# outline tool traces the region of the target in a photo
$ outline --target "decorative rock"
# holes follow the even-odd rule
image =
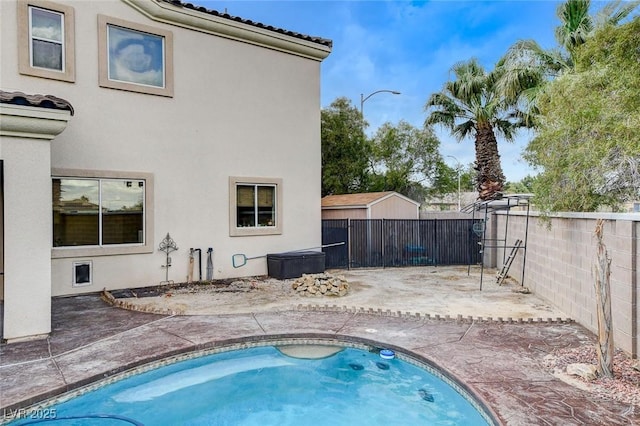
[[[577,363],[567,364],[566,370],[567,374],[578,376],[586,380],[593,380],[597,378],[597,367],[591,364]]]
[[[326,296],[345,296],[348,292],[348,283],[343,277],[335,277],[325,273],[319,274],[306,274],[292,282],[292,288],[298,294],[305,296],[319,297]]]

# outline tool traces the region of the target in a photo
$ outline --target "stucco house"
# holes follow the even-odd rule
[[[466,206],[474,203],[478,198],[478,193],[473,191],[468,191],[470,192],[452,193],[445,194],[441,196],[427,197],[421,207],[421,211],[426,212],[455,211],[456,213]]]
[[[333,48],[330,40],[287,31],[174,0],[45,1],[41,0],[4,0],[0,2],[1,31],[0,104],[0,283],[4,314],[2,336],[8,342],[44,336],[50,332],[51,297],[158,284],[167,280],[183,282],[188,274],[190,249],[212,250],[213,279],[266,274],[266,262],[257,260],[235,269],[232,254],[262,255],[321,245],[320,208],[320,65]],[[158,249],[168,233],[177,247],[167,268],[166,253]]]
[[[420,203],[394,191],[386,191],[384,192],[379,192],[333,195],[329,195],[322,198],[322,219],[418,219]]]

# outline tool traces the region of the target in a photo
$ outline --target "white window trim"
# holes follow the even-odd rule
[[[127,254],[150,253],[154,252],[154,198],[153,185],[154,181],[153,174],[140,172],[101,171],[70,169],[52,169],[52,178],[71,179],[120,179],[145,180],[144,221],[144,243],[140,244],[126,244],[95,246],[85,246],[71,247],[67,246],[59,247],[52,247],[52,258],[68,258],[112,255]]]
[[[172,32],[124,20],[103,15],[98,15],[99,85],[102,87],[168,97],[173,97],[174,93],[173,72],[173,37]],[[109,63],[108,30],[108,26],[116,26],[128,30],[144,33],[163,38],[163,61],[164,67],[163,71],[164,87],[159,87],[148,85],[109,79]]]
[[[283,231],[283,188],[282,179],[278,178],[244,177],[229,177],[229,236],[280,235]],[[275,186],[276,198],[276,207],[275,211],[276,217],[276,226],[237,227],[237,191],[236,189],[238,185],[256,185]]]
[[[66,47],[65,45],[64,34],[66,34],[64,20],[64,13],[58,12],[58,11],[39,8],[30,4],[28,8],[30,13],[28,14],[29,20],[29,39],[30,53],[29,57],[30,61],[30,66],[34,68],[40,68],[64,73],[66,68],[65,64],[66,52],[65,54]],[[33,9],[45,10],[50,13],[59,16],[62,34],[62,40],[60,41],[33,36],[33,13],[31,13]],[[58,70],[35,66],[33,63],[33,40],[38,40],[60,45],[62,57],[61,65],[62,69]]]
[[[44,0],[20,0],[18,3],[18,45],[19,73],[27,75],[70,82],[75,82],[75,38],[74,9],[70,6],[62,5]],[[42,9],[62,15],[62,21],[63,39],[62,43],[63,49],[63,71],[32,66],[31,25],[31,14],[28,12],[30,7]]]

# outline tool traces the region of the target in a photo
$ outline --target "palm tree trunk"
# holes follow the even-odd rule
[[[505,178],[501,167],[500,156],[498,152],[497,141],[491,125],[487,124],[478,124],[477,128],[475,145],[476,151],[476,161],[477,179],[476,186],[480,200],[490,200],[496,198],[503,189]]]

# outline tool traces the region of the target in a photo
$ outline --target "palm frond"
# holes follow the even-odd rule
[[[428,109],[432,107],[440,107],[442,108],[453,102],[445,93],[441,92],[436,92],[431,95],[427,101],[425,105],[425,109]]]
[[[447,89],[453,97],[465,103],[470,101],[481,93],[486,85],[487,76],[485,70],[479,63],[475,57],[469,60],[457,63],[451,68],[457,78],[447,84]]]
[[[571,58],[564,54],[559,49],[544,49],[535,40],[520,40],[510,47],[501,61],[502,68],[526,68],[535,69],[548,76],[555,76],[564,70],[572,68],[573,64]]]
[[[456,116],[450,113],[441,111],[433,111],[427,117],[425,121],[425,126],[436,125],[441,125],[447,128],[452,129],[454,128]]]
[[[452,135],[459,141],[460,141],[471,135],[475,133],[476,129],[475,124],[472,120],[464,121],[453,128]]]
[[[462,115],[466,114],[465,110],[460,106],[456,100],[451,97],[446,93],[442,92],[438,92],[431,95],[426,104],[425,105],[425,111],[433,111],[438,110],[453,115]]]
[[[515,121],[507,119],[497,119],[493,121],[492,126],[496,135],[503,137],[507,142],[513,142],[516,131],[520,127],[520,121]]]
[[[589,13],[591,3],[590,0],[568,0],[557,7],[557,16],[561,23],[555,30],[556,41],[570,53],[578,46],[584,43],[590,36],[593,30],[593,21]]]
[[[627,1],[617,0],[613,0],[603,6],[595,15],[593,19],[594,25],[594,29],[600,29],[608,25],[618,25],[625,19],[632,14],[634,10],[640,6],[640,0]]]

